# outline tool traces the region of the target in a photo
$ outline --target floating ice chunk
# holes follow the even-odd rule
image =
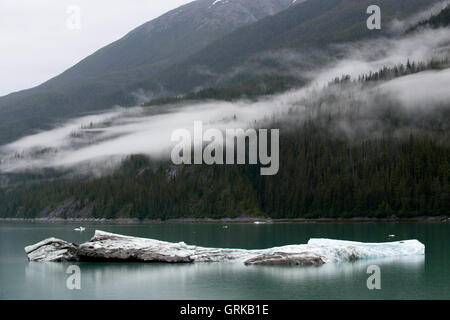
[[[409,240],[393,242],[379,243],[366,243],[350,241],[323,239],[312,239],[308,241],[308,246],[317,250],[322,250],[323,255],[332,261],[352,260],[373,259],[393,257],[397,257],[419,255],[425,255],[425,246],[417,240]]]
[[[292,245],[256,250],[217,248],[209,248],[190,245],[183,242],[174,243],[150,239],[126,236],[100,231],[96,231],[94,237],[89,241],[77,247],[58,239],[51,238],[25,249],[31,261],[60,261],[72,259],[76,260],[129,261],[180,263],[209,262],[239,262],[249,264],[279,264],[302,265],[321,265],[326,263],[351,261],[368,259],[391,258],[406,256],[425,255],[425,246],[417,240],[413,240],[385,243],[366,243],[326,239],[311,239],[308,244]],[[68,257],[64,252],[54,252],[65,248],[73,249]],[[63,253],[64,259],[54,259],[55,256],[60,257]]]

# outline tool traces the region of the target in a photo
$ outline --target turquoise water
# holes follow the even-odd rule
[[[87,231],[80,233],[72,230],[80,224],[68,223],[32,223],[0,222],[0,299],[264,299],[268,300],[283,299],[450,299],[450,223],[296,223],[256,225],[252,224],[227,224],[228,228],[219,223],[209,224],[170,223],[130,224],[83,223]],[[327,238],[371,242],[391,241],[387,235],[396,234],[396,240],[417,239],[426,245],[426,257],[401,258],[392,260],[363,261],[352,263],[331,264],[319,267],[246,266],[239,264],[220,263],[183,265],[173,265],[153,263],[77,263],[81,270],[81,290],[68,290],[66,286],[68,266],[75,263],[46,263],[28,262],[23,247],[52,236],[73,242],[81,243],[89,239],[96,229],[123,234],[176,242],[182,241],[199,246],[256,249],[291,244],[304,244],[311,238]],[[366,283],[368,277],[367,266],[377,264],[381,270],[381,290],[368,290]]]

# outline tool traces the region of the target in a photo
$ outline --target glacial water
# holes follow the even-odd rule
[[[73,231],[80,223],[56,223],[0,222],[0,299],[231,299],[262,299],[266,300],[287,299],[450,299],[450,223],[326,223],[234,224],[154,223],[142,224],[84,223],[86,231],[82,232]],[[318,267],[245,266],[238,263],[205,263],[174,265],[155,263],[75,263],[81,269],[81,290],[67,290],[67,268],[74,263],[48,263],[28,262],[23,248],[49,237],[55,237],[78,243],[89,240],[96,229],[116,233],[175,242],[182,241],[199,246],[256,249],[293,244],[304,244],[311,238],[326,238],[368,242],[383,242],[416,239],[426,245],[426,256],[420,256],[330,264]],[[369,290],[366,283],[369,276],[367,270],[370,265],[378,265],[381,272],[381,290]],[[393,239],[388,236],[393,234],[397,236]]]

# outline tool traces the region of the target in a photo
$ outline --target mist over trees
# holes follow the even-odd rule
[[[416,136],[412,134],[407,138],[400,140],[388,135],[378,139],[368,139],[356,144],[337,138],[312,121],[300,127],[285,131],[281,138],[281,159],[279,175],[272,177],[259,176],[259,166],[189,166],[175,167],[169,163],[154,163],[145,157],[131,156],[117,172],[110,176],[94,179],[56,180],[0,192],[0,216],[26,218],[52,216],[62,218],[90,217],[99,218],[140,218],[161,219],[186,217],[211,218],[266,216],[276,218],[356,217],[361,216],[376,217],[388,217],[394,215],[399,217],[449,215],[449,142],[433,136]]]
[[[223,101],[236,102],[220,106],[233,107],[252,104],[266,109],[278,96],[266,97],[283,91],[288,96],[291,89],[301,87],[283,109],[265,120],[245,119],[253,128],[280,128],[280,170],[276,176],[261,176],[258,165],[217,165],[175,166],[170,161],[142,154],[138,144],[118,168],[104,168],[101,174],[94,175],[75,168],[61,170],[50,160],[54,155],[64,166],[81,149],[77,156],[96,167],[93,159],[106,149],[84,150],[111,138],[110,148],[115,147],[114,134],[120,135],[120,131],[110,130],[110,136],[98,134],[109,125],[120,127],[112,118],[124,116],[118,111],[110,120],[103,115],[99,126],[91,122],[70,133],[70,139],[62,135],[42,148],[35,142],[43,136],[31,136],[33,141],[19,141],[20,146],[32,145],[28,150],[11,154],[0,160],[0,170],[5,162],[31,169],[0,173],[0,217],[19,218],[125,218],[148,219],[268,217],[275,218],[406,217],[450,215],[449,157],[450,125],[450,109],[447,83],[449,78],[448,41],[445,29],[431,30],[449,26],[449,8],[417,24],[399,38],[390,38],[376,42],[364,41],[388,34],[367,35],[358,32],[362,16],[353,20],[342,19],[342,13],[354,13],[353,1],[310,1],[252,24],[213,42],[181,64],[175,65],[164,72],[166,83],[182,86],[178,91],[184,95],[164,95],[143,105],[144,112],[133,117],[169,114],[173,108],[211,101],[210,107]],[[317,68],[309,70],[309,79],[292,73],[274,72],[283,62],[284,54],[275,55],[272,68],[251,74],[239,73],[225,81],[218,80],[222,71],[231,69],[241,57],[262,56],[262,52],[282,45],[299,50],[306,44],[312,47],[337,42],[342,42],[362,39],[361,47],[354,43],[345,48],[364,57],[359,60],[350,57],[331,71],[344,70],[354,62],[365,68],[373,65],[366,52],[370,45],[382,44],[396,48],[377,48],[380,60],[388,65],[356,76],[340,72],[326,78],[325,87],[316,87],[307,81],[319,79]],[[101,96],[107,81],[75,87],[77,99],[70,101],[75,104],[84,104],[88,101],[112,101],[127,104],[121,87],[114,96]],[[45,107],[38,118],[31,112],[15,126],[0,124],[5,141],[28,130],[41,120],[64,114],[64,108],[51,112]],[[33,99],[20,92],[14,99],[25,99],[26,104],[65,105],[64,95],[42,92]],[[408,60],[393,66],[392,59],[416,53],[415,47],[422,41],[431,46],[418,55],[428,60]],[[395,18],[404,5],[386,0],[389,21]],[[296,18],[308,16],[331,30],[317,38],[318,26]],[[322,6],[327,6],[326,13],[341,8],[335,24],[347,27],[340,29],[329,23],[330,16],[324,13]],[[20,105],[13,113],[3,108],[3,120],[18,119],[17,112],[26,112]],[[425,0],[414,0],[405,16],[424,6]],[[191,69],[198,61],[207,62],[201,77]],[[134,133],[131,125],[139,123],[124,117],[123,122],[131,121],[124,134]],[[236,121],[238,116],[232,114],[227,121]],[[357,5],[361,8],[371,1],[365,0]],[[256,68],[254,64],[248,63],[247,69]],[[203,84],[215,79],[210,87]],[[44,137],[51,141],[53,132]],[[193,108],[179,114],[186,116]]]
[[[331,82],[324,89],[313,92],[299,104],[307,109],[292,107],[285,115],[257,125],[262,127],[281,128],[280,147],[280,171],[275,177],[260,176],[260,167],[256,165],[173,166],[170,161],[158,161],[142,155],[130,156],[114,173],[100,177],[89,177],[50,170],[10,175],[10,187],[0,189],[0,216],[22,218],[48,217],[59,218],[134,218],[141,219],[258,217],[287,218],[390,217],[438,216],[450,214],[449,159],[449,128],[450,110],[448,104],[424,113],[417,110],[401,109],[398,103],[377,92],[369,97],[363,89],[388,80],[426,71],[443,69],[448,62],[443,60],[424,63],[410,61],[392,68],[388,68],[353,79],[345,75]]]
[[[137,28],[121,39],[106,46],[56,77],[34,88],[0,97],[0,144],[5,144],[38,130],[50,130],[56,121],[64,121],[88,112],[104,110],[116,105],[133,106],[137,103],[136,92],[144,92],[148,97],[159,98],[190,93],[198,88],[219,87],[232,87],[237,81],[238,87],[249,86],[260,81],[260,74],[253,72],[263,69],[266,63],[251,64],[263,55],[283,48],[311,53],[310,61],[304,65],[303,72],[328,62],[326,58],[337,52],[331,45],[386,36],[390,36],[387,27],[373,32],[365,27],[367,17],[364,13],[372,0],[318,0],[293,3],[289,0],[254,0],[250,1],[231,1],[225,6],[211,6],[211,1],[194,1],[180,8],[184,12],[178,15],[179,9],[174,10]],[[405,19],[420,10],[424,10],[440,0],[409,0],[407,5],[400,1],[388,0],[379,0],[377,4],[383,7],[383,22],[387,25],[395,19]],[[270,90],[260,90],[261,94],[271,94]],[[247,8],[247,14],[242,14],[242,7]],[[236,70],[242,71],[230,76]]]

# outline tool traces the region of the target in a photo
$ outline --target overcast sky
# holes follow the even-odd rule
[[[168,11],[193,0],[0,0],[0,96],[16,91],[35,86],[55,76],[98,49],[120,38],[136,27]],[[80,19],[77,19],[78,7],[80,11]]]

